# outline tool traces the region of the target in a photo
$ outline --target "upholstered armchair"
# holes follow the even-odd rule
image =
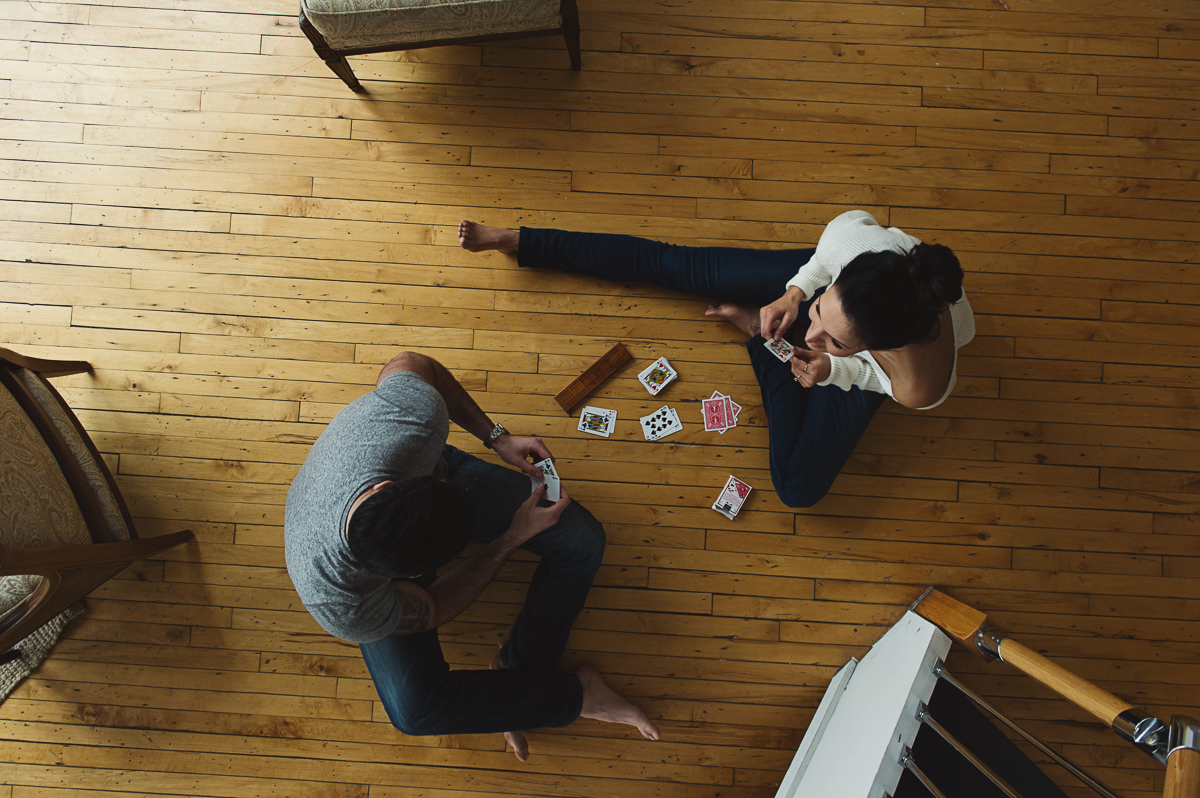
[[[77,418],[45,377],[88,371],[90,364],[80,361],[52,361],[26,357],[0,348],[0,700],[39,663],[68,621],[82,610],[79,599],[130,564],[191,539],[193,533],[185,531],[144,539],[137,538],[129,512],[106,465]]]
[[[573,69],[581,70],[577,0],[301,0],[300,27],[310,40],[318,56],[355,92],[365,92],[346,60],[346,56],[513,38],[563,34]]]

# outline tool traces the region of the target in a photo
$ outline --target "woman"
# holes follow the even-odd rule
[[[465,221],[459,227],[460,243],[471,252],[494,250],[517,255],[519,266],[550,268],[618,280],[645,282],[719,300],[711,304],[705,314],[725,318],[751,337],[747,344],[768,419],[770,472],[777,492],[788,507],[810,507],[826,494],[886,395],[907,407],[927,410],[946,400],[955,385],[957,350],[974,336],[973,314],[962,288],[963,273],[953,252],[945,246],[925,244],[895,228],[884,228],[866,211],[850,211],[829,222],[814,250],[760,250],[714,247],[681,247],[623,235],[575,233],[534,228],[500,229]],[[764,346],[765,341],[786,335],[793,343],[802,336],[806,348],[792,346],[792,358],[784,365]]]

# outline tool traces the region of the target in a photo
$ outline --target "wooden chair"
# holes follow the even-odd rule
[[[355,92],[365,92],[346,60],[346,56],[515,38],[563,34],[573,70],[581,70],[577,0],[417,0],[301,0],[300,27],[313,45],[317,55]]]
[[[64,616],[83,596],[131,564],[193,538],[190,530],[138,540],[130,515],[107,466],[75,415],[45,377],[90,371],[90,364],[80,361],[52,361],[29,358],[0,347],[0,652],[5,678],[0,683],[0,699],[36,664],[57,635],[55,627],[47,643],[45,629]],[[20,666],[23,661],[25,670],[14,678],[11,668]]]

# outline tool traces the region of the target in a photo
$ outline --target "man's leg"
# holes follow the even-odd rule
[[[584,704],[583,688],[579,676],[565,671],[451,670],[444,660],[436,630],[413,635],[393,636],[360,646],[380,698],[393,725],[405,733],[413,736],[473,733],[489,733],[569,725],[579,716]]]
[[[602,525],[581,505],[572,501],[557,523],[522,546],[541,558],[528,589],[525,603],[501,652],[501,662],[508,669],[552,669],[557,667],[573,624],[584,604],[593,579],[603,557],[605,539]],[[451,480],[467,489],[476,506],[476,528],[472,539],[483,543],[495,539],[507,529],[517,509],[530,495],[531,484],[527,476],[514,470],[486,462],[449,447],[447,458]]]

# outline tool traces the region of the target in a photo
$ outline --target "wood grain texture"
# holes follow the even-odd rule
[[[567,796],[770,797],[834,671],[861,655],[931,583],[1081,677],[1154,714],[1200,714],[1200,425],[1200,273],[1199,14],[1189,2],[932,0],[924,5],[766,0],[580,3],[584,70],[574,74],[554,37],[351,58],[370,94],[356,97],[322,64],[296,26],[295,2],[81,2],[0,4],[0,344],[32,356],[92,362],[94,372],[57,379],[110,465],[146,535],[193,529],[196,545],[135,566],[97,591],[44,665],[0,707],[0,798],[148,795],[480,798]],[[388,725],[355,647],[324,635],[300,605],[283,565],[282,518],[287,486],[319,433],[342,406],[369,390],[381,365],[406,348],[437,356],[498,422],[546,440],[572,493],[605,523],[610,546],[563,663],[594,665],[662,727],[660,744],[591,721],[529,735],[534,758],[520,766],[496,736],[406,738]],[[465,253],[454,236],[458,220],[634,233],[682,244],[810,248],[830,218],[854,207],[959,253],[979,334],[960,354],[956,396],[927,413],[885,404],[827,498],[803,512],[786,509],[770,490],[765,415],[737,331],[702,315],[707,301],[657,288],[518,269],[511,257]],[[948,664],[964,681],[1129,798],[1160,795],[1164,771],[1032,680],[958,649]],[[520,554],[443,638],[454,667],[485,667],[515,616],[535,561]],[[552,397],[617,341],[635,358],[591,397],[620,417],[611,439],[582,435]],[[724,435],[702,432],[699,401],[719,389],[742,404],[741,424]],[[686,430],[657,444],[645,443],[633,420],[666,402],[678,408]],[[707,509],[730,472],[756,488],[734,523]],[[661,354],[681,372],[661,398],[650,398],[632,377]],[[450,443],[492,457],[457,429]],[[1071,795],[1081,794],[1067,773],[1047,767]]]

